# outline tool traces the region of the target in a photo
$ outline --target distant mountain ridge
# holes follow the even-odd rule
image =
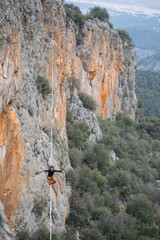
[[[129,14],[145,14],[149,16],[160,15],[160,4],[158,0],[157,1],[155,0],[154,3],[151,3],[151,2],[147,0],[147,1],[131,0],[128,1],[124,0],[121,1],[117,0],[112,1],[110,0],[103,0],[99,1],[95,0],[70,0],[65,2],[71,2],[83,4],[88,4],[90,8],[90,5],[95,5],[106,8],[109,10],[115,10],[119,12],[125,12]]]
[[[139,61],[137,64],[138,69],[149,70],[153,70],[157,71],[160,70],[160,52],[159,54],[155,54],[148,57],[143,60]]]

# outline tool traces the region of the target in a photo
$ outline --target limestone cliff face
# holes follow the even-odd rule
[[[61,168],[67,171],[70,166],[68,155],[68,150],[66,130],[66,93],[67,79],[72,76],[80,80],[80,90],[92,96],[98,102],[97,114],[101,114],[105,117],[114,117],[118,111],[124,111],[134,118],[136,99],[134,88],[135,60],[134,50],[122,45],[121,41],[116,32],[110,29],[108,25],[97,21],[88,21],[83,28],[84,34],[84,44],[76,47],[75,32],[71,24],[66,28],[63,4],[60,0],[34,0],[15,1],[7,0],[0,3],[0,7],[3,18],[0,22],[0,196],[9,225],[13,233],[25,227],[28,231],[34,231],[42,224],[49,226],[48,209],[49,205],[49,189],[45,174],[36,174],[52,164],[57,168]],[[53,229],[57,232],[63,231],[65,220],[69,211],[68,197],[71,189],[66,185],[65,174],[56,174],[57,182],[56,191],[53,191]],[[40,201],[42,198],[48,200],[40,217],[35,215],[35,202]],[[42,86],[40,90],[38,78],[44,81],[48,81],[53,89],[53,94],[44,90]],[[53,140],[50,135],[51,123],[53,127]],[[54,154],[51,160],[51,146]]]
[[[40,173],[43,169],[47,169],[51,164],[55,166],[55,169],[64,169],[66,172],[70,165],[68,157],[66,130],[65,129],[65,87],[62,85],[64,68],[63,61],[63,48],[61,48],[62,41],[60,39],[64,34],[63,8],[61,2],[51,1],[30,1],[6,1],[1,3],[1,12],[4,17],[0,23],[1,27],[0,48],[0,147],[0,199],[2,202],[7,219],[13,235],[24,227],[28,231],[33,232],[43,224],[49,228],[49,212],[50,192],[45,173]],[[64,230],[65,220],[69,211],[68,199],[70,192],[70,187],[66,186],[65,174],[56,174],[57,183],[55,188],[52,192],[53,198],[52,204],[53,208],[53,231],[60,232]],[[43,80],[45,85],[48,80],[50,87],[53,82],[53,95],[49,92],[45,94],[45,90],[39,90],[37,85],[42,83],[36,81],[39,79]],[[40,203],[44,198],[44,203],[43,210],[40,216],[36,215],[35,210],[35,205]],[[50,131],[52,123],[53,129],[53,138],[51,141]],[[52,147],[53,156],[51,160],[51,148]],[[51,119],[51,109],[53,114]]]
[[[75,36],[73,28],[68,29],[67,37],[68,37],[66,70],[69,76],[74,76],[80,80],[80,90],[92,96],[96,101],[98,106],[97,113],[102,115],[105,117],[114,117],[118,111],[122,111],[128,114],[133,118],[135,118],[135,107],[136,103],[135,86],[135,68],[136,60],[134,50],[126,45],[122,47],[121,41],[116,32],[109,27],[107,23],[103,23],[97,20],[93,22],[89,20],[85,25],[83,30],[84,38],[84,44],[75,49]]]
[[[3,109],[11,100],[18,90],[20,86],[21,76],[22,69],[21,68],[22,61],[21,56],[21,45],[20,36],[16,29],[15,31],[8,26],[3,26],[0,30],[0,62],[0,84],[1,82],[0,89],[0,113],[1,113]]]

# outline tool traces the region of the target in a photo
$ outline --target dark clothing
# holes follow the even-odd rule
[[[49,170],[45,170],[43,171],[48,172],[48,177],[52,177],[53,176],[55,172],[63,172],[60,170],[52,170],[54,171]]]

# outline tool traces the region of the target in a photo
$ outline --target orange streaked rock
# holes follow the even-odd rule
[[[10,221],[12,217],[15,213],[19,206],[20,200],[26,188],[27,184],[27,179],[21,175],[21,171],[20,169],[21,165],[24,155],[24,143],[22,138],[19,132],[19,124],[16,115],[12,106],[8,105],[3,111],[0,117],[0,174],[0,198],[4,206],[5,211],[8,221]],[[3,151],[4,147],[6,149],[4,155]]]

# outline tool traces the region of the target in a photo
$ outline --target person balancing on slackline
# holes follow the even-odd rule
[[[43,170],[43,172],[48,172],[48,178],[47,176],[49,183],[49,185],[52,186],[56,183],[55,178],[53,176],[55,172],[60,172],[64,173],[64,171],[59,170],[55,170],[53,166],[50,166],[49,170]]]

